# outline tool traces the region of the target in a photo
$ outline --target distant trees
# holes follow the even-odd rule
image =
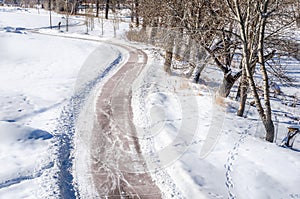
[[[99,17],[99,14],[100,10],[104,10],[105,18],[109,19],[108,18],[108,13],[111,9],[114,13],[116,9],[121,9],[121,4],[123,8],[125,7],[130,8],[130,3],[131,5],[133,1],[123,0],[47,0],[45,1],[41,1],[46,9],[49,9],[49,3],[47,2],[51,1],[51,5],[52,5],[51,9],[57,12],[64,13],[69,12],[70,15],[78,14],[78,10],[83,10],[84,12],[80,14],[82,14],[87,13],[92,14],[96,17]],[[86,10],[87,9],[91,9],[94,11],[92,12],[85,12],[84,10]],[[36,2],[36,0],[25,0],[31,2]],[[137,4],[138,6],[138,1],[136,0]]]
[[[157,29],[168,28],[168,30],[164,31],[163,42],[166,43],[166,57],[165,70],[167,71],[170,67],[170,59],[174,50],[175,57],[184,59],[189,62],[193,71],[188,74],[193,74],[194,79],[196,82],[200,75],[201,69],[204,65],[202,64],[199,65],[195,63],[201,59],[207,59],[207,54],[214,61],[216,65],[224,74],[224,80],[219,90],[219,94],[224,97],[228,96],[233,84],[238,80],[242,73],[232,74],[232,62],[238,46],[234,31],[236,30],[232,24],[233,23],[228,21],[221,11],[220,5],[222,5],[222,1],[216,1],[196,0],[185,2],[174,0],[165,2],[166,1],[159,2],[159,8],[155,7],[156,3],[152,3],[152,5],[156,10],[149,8],[151,5],[150,1],[145,2],[146,8],[142,13],[143,20],[147,22],[147,25],[154,25]],[[185,52],[181,51],[181,55],[178,54],[183,48]],[[157,9],[159,9],[161,13],[156,13]],[[207,52],[203,54],[203,48]],[[154,35],[150,34],[152,38]]]

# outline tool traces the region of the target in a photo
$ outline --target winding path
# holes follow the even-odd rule
[[[117,199],[118,198],[138,198],[153,199],[162,198],[161,192],[149,174],[146,164],[141,153],[137,135],[132,119],[133,117],[131,105],[131,86],[133,82],[140,73],[147,62],[147,56],[143,51],[127,46],[110,43],[114,46],[123,48],[129,52],[129,59],[103,86],[99,97],[96,104],[96,121],[92,133],[92,141],[90,151],[92,159],[91,167],[93,183],[96,190],[101,198]],[[42,33],[32,30],[31,32],[37,34],[83,40],[94,41],[99,42],[100,40],[88,38],[80,38],[68,35],[55,35],[46,33]],[[65,184],[69,185],[69,180]],[[66,188],[68,190],[73,188]]]
[[[100,95],[97,100],[96,107],[96,114],[97,118],[92,134],[93,140],[91,146],[92,161],[91,166],[93,181],[98,193],[101,198],[161,198],[161,192],[147,171],[147,168],[141,152],[135,128],[132,119],[133,118],[131,104],[131,86],[133,82],[142,70],[147,62],[147,55],[142,51],[126,46],[120,46],[129,51],[129,59],[115,75],[107,81],[103,87]]]

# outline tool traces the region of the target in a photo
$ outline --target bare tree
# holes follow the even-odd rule
[[[270,100],[269,77],[268,71],[266,65],[267,61],[274,57],[276,49],[270,49],[271,45],[268,45],[268,41],[270,41],[270,37],[274,37],[274,35],[278,35],[282,30],[290,25],[291,21],[288,20],[289,17],[284,18],[285,23],[279,25],[271,22],[278,16],[283,16],[283,10],[287,11],[288,9],[286,2],[282,1],[264,0],[260,1],[250,0],[245,1],[233,0],[227,0],[226,2],[228,7],[229,7],[234,18],[238,23],[240,36],[243,60],[242,58],[242,70],[243,72],[241,94],[242,99],[241,100],[242,105],[244,104],[248,86],[251,88],[251,91],[254,98],[256,107],[266,131],[266,140],[273,143],[274,135],[274,127],[272,119],[272,113]],[[263,81],[263,97],[261,100],[259,93],[257,84],[253,75],[256,65],[259,65],[260,71]],[[240,115],[243,111],[244,107],[240,105]],[[283,6],[285,9],[281,10],[279,8]]]
[[[150,34],[150,39],[153,45],[157,41],[156,36],[161,28],[167,28],[172,31],[164,31],[165,45],[166,53],[165,70],[170,72],[170,67],[173,57],[173,53],[181,59],[186,59],[192,62],[196,59],[191,59],[192,54],[200,54],[201,49],[205,49],[206,52],[216,65],[224,74],[219,90],[219,94],[224,97],[228,96],[234,84],[240,79],[239,90],[240,102],[240,106],[237,113],[240,117],[243,115],[249,91],[251,92],[255,100],[255,105],[266,130],[266,140],[272,142],[274,138],[274,126],[272,120],[272,113],[270,101],[270,75],[274,76],[278,78],[288,80],[284,73],[279,73],[282,69],[277,66],[274,60],[279,59],[281,55],[298,57],[298,53],[299,45],[290,42],[290,39],[285,37],[286,30],[291,27],[299,14],[298,8],[299,4],[298,0],[264,0],[260,1],[254,0],[214,0],[210,1],[204,0],[193,0],[186,2],[175,0],[166,1],[140,0],[139,10],[144,23],[148,26],[154,26]],[[186,50],[182,58],[178,52],[185,46],[181,44],[185,42],[189,47],[191,41],[196,41],[196,44],[198,53],[191,53],[191,49]],[[203,65],[193,65],[193,78],[198,79]],[[258,67],[260,72],[259,74],[263,80],[262,91],[262,99],[258,83],[255,78]],[[202,56],[203,60],[207,59],[207,56]],[[180,38],[188,40],[182,42]],[[159,8],[155,5],[160,4]]]
[[[226,12],[226,7],[223,6],[224,2],[222,1],[216,1],[194,0],[188,8],[187,15],[184,19],[184,26],[188,33],[193,39],[197,41],[199,45],[199,49],[204,48],[219,69],[222,71],[224,75],[218,92],[220,96],[227,97],[229,94],[233,85],[241,76],[241,72],[236,72],[234,75],[233,68],[236,67],[233,63],[233,60],[237,53],[236,53],[239,43],[237,39],[236,34],[235,22],[228,19],[225,14]]]

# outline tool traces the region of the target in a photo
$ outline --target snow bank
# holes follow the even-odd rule
[[[0,135],[1,139],[0,141],[1,163],[0,170],[1,168],[0,181],[0,194],[1,198],[14,198],[27,197],[38,198],[37,187],[42,186],[37,178],[43,175],[43,172],[53,166],[53,161],[48,157],[47,152],[48,146],[53,135],[41,129],[36,129],[12,123],[0,122]]]
[[[156,182],[164,193],[164,198],[275,198],[291,198],[299,194],[298,186],[300,182],[300,170],[298,169],[300,161],[300,153],[296,150],[289,150],[263,140],[264,130],[254,107],[247,106],[246,118],[237,117],[235,113],[239,104],[229,99],[215,98],[214,94],[217,87],[216,80],[218,76],[214,68],[210,66],[206,69],[209,73],[206,80],[206,86],[195,85],[178,77],[168,76],[163,72],[163,59],[156,53],[157,49],[148,49],[149,61],[148,66],[137,80],[133,86],[133,98],[132,102],[134,113],[134,120],[139,132],[143,151],[147,161],[148,168]],[[272,102],[277,117],[275,125],[278,130],[277,143],[281,141],[285,135],[288,124],[295,122],[285,116],[284,111],[288,115],[300,115],[297,108],[282,105],[276,98]],[[204,148],[211,138],[210,149],[203,154]],[[298,92],[295,88],[290,87],[282,89],[288,89],[289,93]],[[298,76],[293,65],[289,70]]]
[[[69,98],[73,95],[78,73],[87,57],[92,52],[99,46],[98,42],[83,41],[32,34],[28,29],[48,25],[48,17],[28,12],[21,13],[19,10],[8,12],[0,12],[0,27],[13,27],[15,31],[17,27],[24,27],[27,34],[18,34],[14,31],[8,31],[0,28],[0,48],[1,52],[0,57],[0,130],[1,142],[0,159],[1,165],[0,186],[0,198],[57,198],[59,193],[56,176],[57,168],[57,160],[55,154],[55,137],[62,132],[57,132],[58,119],[61,113],[62,109],[67,103]]]

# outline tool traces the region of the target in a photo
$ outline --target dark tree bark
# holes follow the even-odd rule
[[[174,36],[171,32],[167,37],[168,37],[167,40],[167,45],[165,49],[166,49],[166,54],[164,66],[164,70],[168,73],[170,74],[171,72],[171,66],[173,57],[174,41]]]
[[[238,88],[235,99],[237,101],[239,101],[241,96],[241,88],[242,84],[241,86],[242,82],[240,80]]]
[[[242,117],[244,113],[246,102],[248,95],[248,91],[249,85],[248,80],[246,75],[246,71],[244,67],[242,70],[242,76],[241,78],[239,90],[240,94],[239,99],[240,97],[240,103],[239,107],[237,111],[237,116],[238,116]]]
[[[164,66],[164,70],[168,73],[170,74],[171,72],[171,67],[173,55],[173,52],[169,50],[166,51],[166,56]]]
[[[227,97],[230,93],[230,91],[233,85],[234,85],[234,81],[230,78],[226,77],[226,74],[223,78],[223,80],[219,88],[218,92],[219,96],[223,97]]]
[[[96,0],[96,17],[99,17],[99,8],[100,10],[99,2],[100,4],[99,0]]]
[[[224,74],[223,80],[222,83],[219,88],[218,92],[219,96],[224,97],[228,97],[228,95],[229,95],[232,88],[235,82],[240,78],[241,74],[241,72],[239,72],[235,75],[233,76],[230,71],[229,72]]]
[[[49,0],[49,11],[50,23],[50,27],[52,30],[52,2],[51,4],[52,0]]]
[[[299,29],[300,27],[300,17],[299,15],[296,19],[296,24]]]
[[[206,62],[200,65],[197,65],[194,70],[191,76],[191,79],[193,83],[198,83],[200,79],[201,75],[201,73],[207,64]]]
[[[109,5],[110,1],[108,0],[106,0],[105,14],[105,19],[108,19],[109,7]]]
[[[139,20],[139,0],[135,0],[135,13],[136,23],[136,27],[139,27],[139,23],[140,25]]]
[[[271,142],[275,141],[274,140],[274,134],[275,130],[274,125],[272,119],[268,118],[267,118],[263,120],[263,122],[266,132],[266,141]]]
[[[134,23],[134,17],[135,13],[134,15],[135,9],[134,8],[134,4],[132,1],[131,6],[131,23]]]

